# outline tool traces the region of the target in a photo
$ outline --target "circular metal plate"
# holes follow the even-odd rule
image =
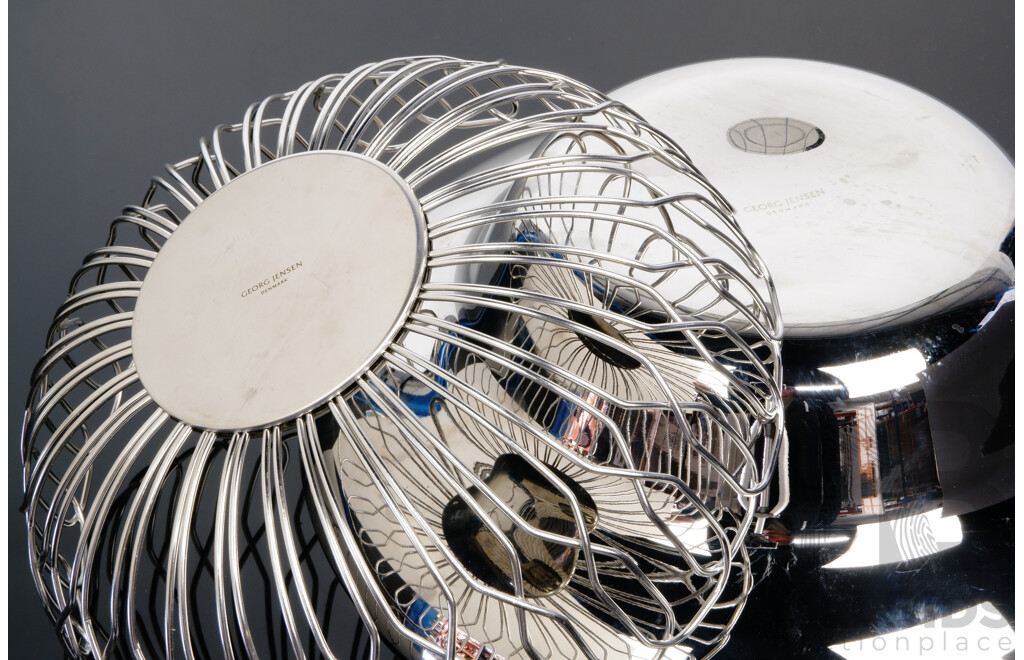
[[[1000,267],[995,252],[1014,223],[1014,166],[986,135],[953,109],[913,88],[871,73],[825,63],[788,59],[742,58],[689,65],[640,79],[611,93],[684,145],[694,162],[735,207],[738,222],[769,267],[775,283],[788,337],[846,334],[898,318],[903,323],[932,312],[927,303],[984,270]],[[737,134],[755,124],[762,128],[761,144],[737,149]],[[794,136],[801,137],[787,157],[767,157],[763,154],[783,153]],[[757,130],[745,134],[757,142]]]
[[[133,353],[141,380],[156,402],[171,414],[196,427],[223,430],[253,429],[277,423],[315,408],[351,383],[373,362],[396,335],[411,308],[423,276],[426,251],[426,226],[421,208],[409,186],[384,164],[350,153],[323,151],[280,158],[235,179],[197,206],[164,246],[145,280],[138,300],[132,328]]]

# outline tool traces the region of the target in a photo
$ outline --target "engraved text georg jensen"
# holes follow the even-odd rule
[[[299,269],[303,265],[301,261],[298,261],[254,284],[240,294],[243,298],[257,293],[261,294],[283,283],[288,274]]]

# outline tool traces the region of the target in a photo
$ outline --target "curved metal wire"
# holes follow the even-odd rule
[[[218,126],[195,157],[167,167],[137,206],[129,206],[112,224],[106,247],[87,255],[49,332],[46,352],[34,372],[21,441],[31,562],[36,586],[70,653],[80,657],[347,656],[360,644],[334,606],[344,585],[365,627],[367,655],[377,658],[384,639],[407,655],[471,659],[528,657],[647,658],[711,655],[725,643],[752,583],[744,541],[773,468],[781,431],[779,344],[781,329],[771,279],[723,200],[675,144],[620,104],[558,74],[507,65],[425,57],[391,60],[323,78],[250,106],[239,124]],[[131,318],[140,285],[165,242],[202,200],[243,173],[288,154],[321,149],[352,151],[377,159],[410,183],[427,216],[430,245],[425,283],[403,331],[356,384],[310,414],[259,432],[204,432],[172,418],[153,403],[132,364]],[[447,521],[453,511],[476,524],[473,538],[453,537]],[[654,186],[652,174],[669,170],[678,186],[670,191]],[[554,569],[563,581],[553,588],[545,576]],[[467,544],[484,553],[467,562]]]

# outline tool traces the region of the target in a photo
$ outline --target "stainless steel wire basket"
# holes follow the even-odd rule
[[[173,165],[113,222],[106,245],[87,256],[55,317],[33,379],[22,439],[30,560],[37,588],[70,653],[80,657],[347,656],[353,623],[340,603],[350,596],[376,656],[384,639],[404,656],[459,658],[640,658],[709,656],[725,643],[752,583],[745,540],[764,502],[781,435],[779,320],[771,278],[723,199],[676,145],[623,105],[561,75],[506,64],[423,57],[385,61],[316,80],[248,107],[240,123],[218,126],[196,156]]]

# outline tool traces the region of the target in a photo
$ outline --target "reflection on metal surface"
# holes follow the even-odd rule
[[[842,534],[816,534],[814,535],[802,535],[794,537],[791,542],[793,545],[800,546],[804,545],[808,546],[837,545],[842,545],[850,542],[850,537]]]
[[[1014,375],[1014,302],[1000,302],[994,314],[983,318],[983,324],[970,334],[971,339],[930,365],[921,378],[925,394],[932,407],[930,416],[937,468],[944,492],[944,507],[948,512],[960,514],[990,506],[1013,496],[1015,484],[1014,464],[1015,412]]]
[[[560,472],[552,471],[575,495],[582,510],[585,528],[577,527],[570,502],[544,476],[518,455],[504,454],[497,457],[483,481],[486,487],[526,523],[525,529],[520,527],[475,486],[466,489],[501,533],[508,538],[521,565],[524,594],[529,598],[548,595],[566,587],[576,567],[579,555],[575,547],[535,537],[525,530],[536,528],[545,533],[570,538],[593,532],[598,516],[595,503],[586,490]],[[456,557],[476,578],[501,591],[514,595],[512,564],[503,545],[460,495],[455,495],[442,511],[442,529]]]
[[[786,117],[772,117],[747,120],[729,128],[728,135],[729,143],[738,149],[750,153],[769,155],[788,155],[808,151],[821,145],[825,138],[824,134],[821,130],[806,122]]]
[[[922,322],[879,333],[824,340],[788,341],[784,348],[793,398],[786,411],[791,455],[789,525],[820,525],[850,516],[881,515],[902,509],[911,511],[940,506],[947,491],[958,494],[946,507],[952,514],[978,509],[1012,496],[1012,481],[998,475],[1013,451],[1012,422],[999,422],[1013,409],[1012,394],[1004,385],[1012,367],[1013,345],[1005,336],[1014,305],[1003,306],[1000,319],[981,328],[978,323],[996,305],[994,300],[983,299]],[[809,405],[833,415],[836,430],[828,435],[801,422]],[[829,366],[854,356],[858,359],[838,368]],[[987,446],[1002,454],[987,457]],[[823,486],[813,486],[818,473]],[[814,465],[801,465],[801,456]]]
[[[824,63],[780,59],[733,59],[687,66],[650,76],[613,92],[679,140],[686,137],[688,151],[737,206],[737,216],[772,270],[787,328],[783,351],[786,377],[787,482],[776,485],[776,497],[790,502],[780,519],[789,533],[824,529],[941,506],[944,495],[957,494],[947,504],[959,512],[983,508],[1013,495],[1012,481],[998,466],[1012,465],[1012,340],[1002,337],[1014,305],[1000,302],[1013,287],[1014,166],[975,125],[941,103],[902,84],[862,71]],[[828,137],[814,149],[784,158],[752,158],[720,139],[734,117],[798,117],[812,122]],[[1002,315],[989,316],[999,303]]]
[[[849,398],[854,399],[878,394],[888,391],[892,391],[917,382],[919,373],[925,369],[926,363],[919,349],[912,348],[888,355],[841,365],[821,366],[819,370],[834,375],[845,387]]]
[[[933,509],[927,512],[913,514],[879,522],[866,522],[855,526],[852,545],[839,557],[827,564],[825,568],[839,569],[877,566],[883,564],[911,561],[955,546],[963,540],[963,533],[959,519],[955,516],[942,517],[942,509]],[[794,542],[800,541],[799,536]]]
[[[840,433],[840,471],[842,482],[840,516],[862,514],[878,515],[913,502],[927,502],[931,499],[936,500],[940,494],[930,441],[926,404],[919,391],[916,395],[853,406],[845,405],[835,411]]]
[[[813,657],[862,651],[874,658],[970,649],[959,657],[980,657],[1003,641],[1000,636],[956,638],[956,624],[933,635],[865,637],[867,631],[894,632],[975,604],[982,590],[1005,612],[1012,612],[1013,538],[1013,490],[1012,291],[1014,284],[1014,167],[998,146],[962,116],[925,94],[872,74],[826,63],[776,59],[736,59],[692,65],[660,73],[612,92],[673,137],[685,142],[687,151],[735,206],[738,219],[772,271],[786,328],[784,345],[786,442],[774,496],[789,505],[766,524],[762,540],[780,545],[767,556],[778,563],[753,592],[730,649],[740,658],[802,654]],[[782,156],[751,155],[722,138],[739,118],[782,116],[813,122],[827,137],[815,149]],[[872,566],[853,570],[821,569],[857,540],[872,545],[870,530],[879,529]],[[874,372],[875,360],[896,354],[916,358],[899,378]],[[867,385],[824,369],[837,365],[869,370]],[[956,546],[955,517],[931,523],[940,508],[962,514],[963,538]],[[879,555],[906,557],[906,562],[876,565]]]
[[[351,595],[373,657],[386,640],[405,656],[471,659],[552,656],[651,658],[714,654],[726,643],[753,584],[745,541],[768,487],[782,432],[779,318],[771,278],[723,200],[678,147],[627,108],[564,76],[502,64],[424,57],[368,64],[348,74],[329,75],[251,106],[237,124],[219,126],[195,157],[171,166],[112,226],[107,246],[87,256],[59,310],[33,380],[22,440],[31,563],[38,591],[73,656],[346,656],[352,615],[337,605],[342,588]],[[247,214],[245,183],[323,159],[350,166],[356,160],[408,194],[377,194],[389,185],[348,185],[335,206],[322,176],[286,176],[288,186],[250,192],[328,214],[275,241],[288,212]],[[195,271],[218,275],[196,307],[173,305],[146,287],[150,271],[166,271],[165,286],[191,275],[188,258],[215,260]],[[405,245],[393,256],[407,262],[393,285],[379,289],[389,255],[360,252],[397,232]],[[241,361],[253,382],[232,383],[227,393],[205,370],[229,371]],[[201,218],[231,194],[225,237]],[[311,356],[317,381],[302,391],[289,368]],[[136,366],[136,343],[181,343]],[[390,201],[402,211],[372,223],[374,205]],[[260,241],[230,239],[247,218]],[[132,325],[138,300],[157,314]],[[341,288],[321,317],[314,300]],[[154,378],[174,394],[154,397],[146,388]],[[331,214],[352,202],[351,227]],[[160,407],[177,396],[193,399],[181,410]],[[191,414],[210,403],[212,418]],[[217,314],[241,310],[225,325]],[[370,267],[338,273],[369,258]]]

